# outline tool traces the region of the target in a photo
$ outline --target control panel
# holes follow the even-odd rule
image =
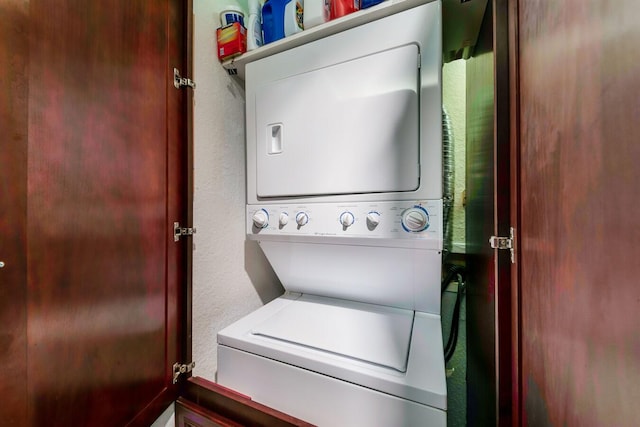
[[[336,203],[265,205],[247,205],[247,235],[252,236],[323,236],[400,239],[442,239],[442,200],[437,200],[420,201],[378,202],[349,204],[345,203]]]

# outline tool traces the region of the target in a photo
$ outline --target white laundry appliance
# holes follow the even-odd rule
[[[247,239],[257,240],[287,292],[218,333],[218,382],[259,402],[321,426],[446,426],[447,399],[440,313],[442,245],[441,1],[431,1],[407,10],[247,64],[246,71],[247,193]]]

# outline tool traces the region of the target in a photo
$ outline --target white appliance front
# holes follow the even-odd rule
[[[312,196],[323,195],[415,191],[419,187],[418,58],[418,45],[412,44],[294,75],[257,88],[255,95],[256,154],[257,168],[256,184],[258,197]]]
[[[247,238],[257,241],[288,292],[218,333],[218,382],[262,403],[320,425],[426,425],[442,427],[446,426],[446,386],[440,316],[440,286],[442,239],[441,2],[433,0],[416,7],[247,64],[245,72],[247,153]]]
[[[301,368],[269,358],[221,345],[218,350],[218,362],[230,368],[217,376],[220,383],[237,390],[251,390],[253,399],[319,426],[381,427],[394,426],[416,426],[445,427],[447,423],[445,411],[409,400],[400,398],[349,382]]]
[[[442,200],[429,201],[415,201],[359,203],[326,203],[255,205],[247,205],[247,238],[260,241],[260,246],[286,290],[420,311],[440,315],[440,285],[442,238]],[[256,226],[256,219],[261,227]]]
[[[247,160],[247,196],[249,204],[272,203],[276,200],[294,197],[306,202],[440,199],[442,195],[441,64],[441,9],[439,0],[428,3],[247,64],[245,72]]]
[[[255,400],[319,425],[381,426],[392,425],[446,425],[446,387],[440,317],[430,314],[316,296],[287,293],[219,332],[218,337],[219,370],[217,380],[221,384],[249,395]],[[430,418],[434,422],[425,424]]]

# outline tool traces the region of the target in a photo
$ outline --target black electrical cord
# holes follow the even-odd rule
[[[455,304],[452,316],[450,335],[444,350],[445,356],[445,364],[449,361],[453,355],[456,349],[459,332],[459,323],[461,303],[466,291],[466,286],[462,280],[462,276],[459,274],[457,275],[458,281],[458,290]]]
[[[463,266],[451,265],[448,269],[446,275],[441,284],[441,292],[443,293],[449,284],[456,278],[458,283],[458,290],[452,316],[450,332],[447,342],[444,349],[445,357],[445,364],[449,361],[454,354],[457,343],[459,331],[459,324],[460,310],[462,299],[465,295],[466,287],[463,275],[465,271]]]
[[[457,265],[453,265],[453,264],[448,267],[446,276],[441,283],[441,293],[444,293],[447,287],[452,281],[456,276],[458,274],[464,274],[465,270],[463,266]]]

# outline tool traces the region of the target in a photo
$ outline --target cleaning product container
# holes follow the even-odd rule
[[[329,0],[330,8],[330,20],[332,20],[341,17],[359,10],[360,8],[360,0]]]
[[[329,19],[329,0],[306,0],[304,4],[303,20],[305,29],[309,29],[313,27],[328,21]]]
[[[247,21],[247,50],[250,51],[263,45],[263,40],[261,20],[261,7],[259,0],[248,0],[249,10],[249,17]]]
[[[244,18],[245,16],[245,11],[236,3],[232,2],[227,4],[220,13],[221,27],[224,27],[230,25],[235,22],[239,22],[241,26],[246,27]]]
[[[262,9],[262,22],[264,41],[265,44],[275,41],[299,32],[303,30],[303,0],[267,0]]]
[[[361,0],[360,10],[361,9],[365,9],[373,6],[383,2],[385,0]]]
[[[246,52],[246,29],[238,22],[234,22],[226,26],[218,28],[216,32],[217,36],[218,55],[218,59],[222,61]]]

